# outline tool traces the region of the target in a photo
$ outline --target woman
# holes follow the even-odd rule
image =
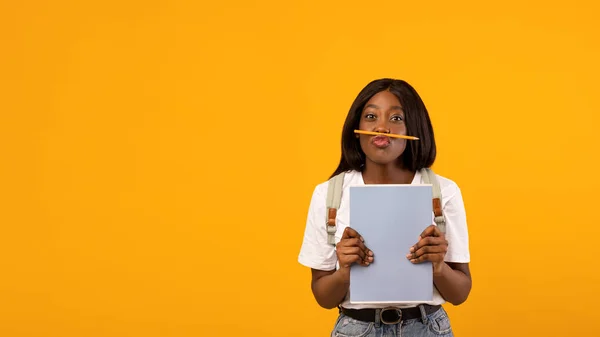
[[[312,270],[312,292],[319,305],[328,309],[339,307],[340,313],[331,336],[453,336],[449,319],[441,304],[449,302],[457,306],[467,300],[471,287],[471,278],[469,268],[470,255],[468,245],[468,234],[464,206],[460,190],[454,182],[438,175],[442,196],[442,205],[446,221],[446,230],[443,234],[433,222],[407,252],[405,257],[413,263],[431,262],[433,270],[434,293],[433,302],[420,304],[397,304],[390,310],[390,305],[362,305],[350,304],[347,296],[349,288],[350,266],[355,263],[367,266],[375,260],[377,255],[364,245],[361,235],[348,226],[349,214],[348,186],[370,184],[421,184],[420,170],[431,166],[435,160],[436,150],[434,135],[427,109],[415,89],[402,80],[380,79],[369,83],[358,95],[351,107],[344,124],[342,136],[342,155],[339,165],[331,177],[345,171],[341,204],[337,212],[336,221],[335,247],[327,243],[327,233],[325,228],[327,181],[317,185],[313,193],[308,213],[306,228],[298,261]],[[416,136],[418,141],[353,133],[356,129],[386,133]]]

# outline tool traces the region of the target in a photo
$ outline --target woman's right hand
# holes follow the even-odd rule
[[[364,240],[360,234],[350,227],[346,227],[341,239],[336,246],[336,252],[338,261],[341,269],[349,269],[352,263],[357,263],[363,266],[367,266],[374,261],[373,255],[374,256],[373,252],[364,245]]]
[[[340,269],[327,271],[312,269],[312,283],[311,287],[314,295],[318,302],[322,307],[330,309],[339,306],[348,293],[350,281],[350,266],[354,263],[358,263],[359,265],[366,266],[373,262],[373,252],[365,247],[363,238],[356,231],[351,228],[345,228],[342,237],[336,246],[336,253]]]

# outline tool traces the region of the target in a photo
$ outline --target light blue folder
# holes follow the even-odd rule
[[[432,224],[432,185],[379,185],[351,186],[349,190],[350,208],[349,226],[363,236],[366,246],[374,252],[374,262],[366,267],[355,264],[351,266],[349,297],[351,303],[371,304],[390,303],[419,303],[432,301],[433,291],[432,264],[428,262],[413,264],[406,257],[411,246],[417,243],[419,236],[425,228]]]

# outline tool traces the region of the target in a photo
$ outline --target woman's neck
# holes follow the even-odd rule
[[[380,165],[373,163],[367,162],[362,173],[364,184],[410,184],[414,178],[415,172],[403,168],[399,165]]]

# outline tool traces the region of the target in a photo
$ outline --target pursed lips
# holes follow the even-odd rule
[[[382,136],[374,136],[371,141],[376,147],[383,148],[388,146],[391,144],[391,140],[390,137]]]

